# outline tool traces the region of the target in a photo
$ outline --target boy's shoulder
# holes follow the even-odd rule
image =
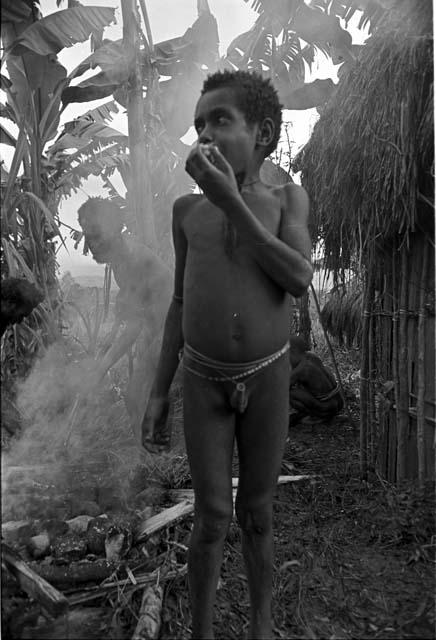
[[[203,199],[205,198],[203,194],[192,194],[185,194],[179,197],[174,201],[173,210],[174,215],[179,215],[191,209],[192,207]]]
[[[272,189],[279,193],[288,198],[308,198],[305,188],[300,185],[290,181],[284,184],[278,185],[269,185],[271,189]]]

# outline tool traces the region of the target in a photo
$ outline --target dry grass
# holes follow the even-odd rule
[[[432,6],[430,2],[404,3],[401,12],[391,12],[362,50],[360,57],[340,82],[334,96],[327,105],[315,127],[310,140],[296,161],[294,170],[302,170],[302,182],[310,196],[316,238],[324,241],[325,263],[328,269],[338,272],[352,266],[357,256],[364,257],[366,250],[394,234],[411,232],[425,223],[422,207],[422,196],[431,204],[434,190],[433,107],[433,75]],[[429,207],[427,217],[429,222],[432,216]]]
[[[273,606],[276,638],[433,638],[434,610],[432,606],[434,587],[433,563],[435,546],[434,527],[434,494],[431,485],[421,492],[411,485],[395,488],[374,475],[369,482],[361,482],[359,475],[357,446],[347,425],[301,429],[292,435],[286,449],[285,460],[292,463],[299,472],[317,474],[318,478],[312,483],[298,483],[278,488],[274,505],[276,554]],[[240,638],[247,634],[249,614],[247,587],[240,547],[240,532],[233,524],[227,540],[215,611],[217,637]],[[190,622],[186,578],[180,578],[166,589],[163,638],[189,638]]]

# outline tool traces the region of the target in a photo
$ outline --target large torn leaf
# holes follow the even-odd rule
[[[75,78],[81,75],[85,72],[98,66],[100,67],[103,73],[108,78],[108,84],[113,83],[121,83],[127,81],[132,62],[132,58],[128,58],[128,53],[121,39],[114,41],[105,40],[101,46],[97,49],[81,63],[75,73]]]
[[[114,22],[115,18],[115,9],[111,7],[83,6],[78,6],[53,13],[35,22],[25,30],[17,40],[10,51],[11,55],[20,55],[30,50],[41,55],[56,54],[64,48],[87,40],[91,34]]]
[[[113,141],[123,141],[127,144],[128,137],[117,130],[108,126],[101,122],[95,122],[91,119],[86,117],[81,117],[73,121],[65,124],[64,131],[49,150],[51,156],[62,150],[74,148],[79,149],[85,146],[92,140],[93,142],[100,141],[106,143]]]
[[[313,82],[305,84],[301,87],[281,97],[284,108],[292,110],[303,110],[320,106],[326,103],[336,89],[336,86],[331,79],[318,79]]]
[[[333,46],[337,48],[350,48],[352,43],[352,38],[350,34],[340,26],[339,19],[334,15],[329,15],[319,10],[310,8],[305,4],[301,2],[290,24],[291,28],[297,33],[299,37],[309,43]]]
[[[119,86],[118,84],[108,84],[105,75],[103,73],[95,75],[93,82],[87,80],[87,84],[83,87],[79,85],[66,87],[62,92],[62,103],[64,107],[70,103],[74,103],[87,102],[108,97],[109,96],[116,92]]]
[[[10,79],[7,90],[15,105],[17,119],[23,118],[29,123],[35,120],[39,123],[47,110],[45,121],[47,125],[41,133],[46,140],[54,136],[59,120],[59,110],[60,100],[53,97],[54,92],[59,83],[65,80],[67,73],[65,68],[60,64],[55,55],[40,55],[25,49],[23,56],[8,56],[6,63]],[[28,21],[21,21],[17,23],[9,22],[2,24],[2,41],[6,48],[19,38],[32,24],[33,17],[31,15]]]

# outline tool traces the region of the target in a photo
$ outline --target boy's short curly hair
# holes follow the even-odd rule
[[[279,141],[282,118],[282,106],[279,101],[277,92],[269,78],[264,78],[259,73],[239,70],[232,71],[222,70],[208,76],[204,82],[201,95],[212,90],[229,87],[234,90],[239,106],[249,124],[262,123],[265,118],[271,118],[275,128],[273,139],[265,150],[265,157],[271,154],[275,149]]]
[[[99,197],[91,197],[82,204],[78,210],[78,220],[80,225],[85,219],[89,221],[93,220],[97,221],[102,230],[111,234],[116,234],[122,231],[124,224],[124,215],[121,208],[111,200]]]

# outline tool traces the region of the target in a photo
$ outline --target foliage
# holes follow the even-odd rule
[[[113,20],[113,10],[78,8],[52,14],[47,19],[41,18],[36,3],[20,1],[16,4],[6,1],[2,6],[2,41],[5,53],[2,60],[6,65],[9,77],[2,75],[2,90],[6,93],[7,104],[3,106],[2,113],[19,128],[17,139],[9,135],[8,142],[15,148],[9,172],[2,168],[1,266],[3,275],[22,276],[38,284],[44,293],[44,300],[27,320],[15,326],[5,335],[2,362],[4,374],[23,375],[40,348],[57,339],[60,329],[60,298],[58,289],[56,256],[57,244],[63,242],[58,225],[57,205],[59,198],[47,175],[44,153],[45,144],[55,135],[59,120],[60,108],[60,90],[69,80],[65,69],[59,63],[54,54],[63,46],[67,33],[70,44],[88,36],[94,29]],[[60,33],[64,33],[63,39],[58,37]]]

